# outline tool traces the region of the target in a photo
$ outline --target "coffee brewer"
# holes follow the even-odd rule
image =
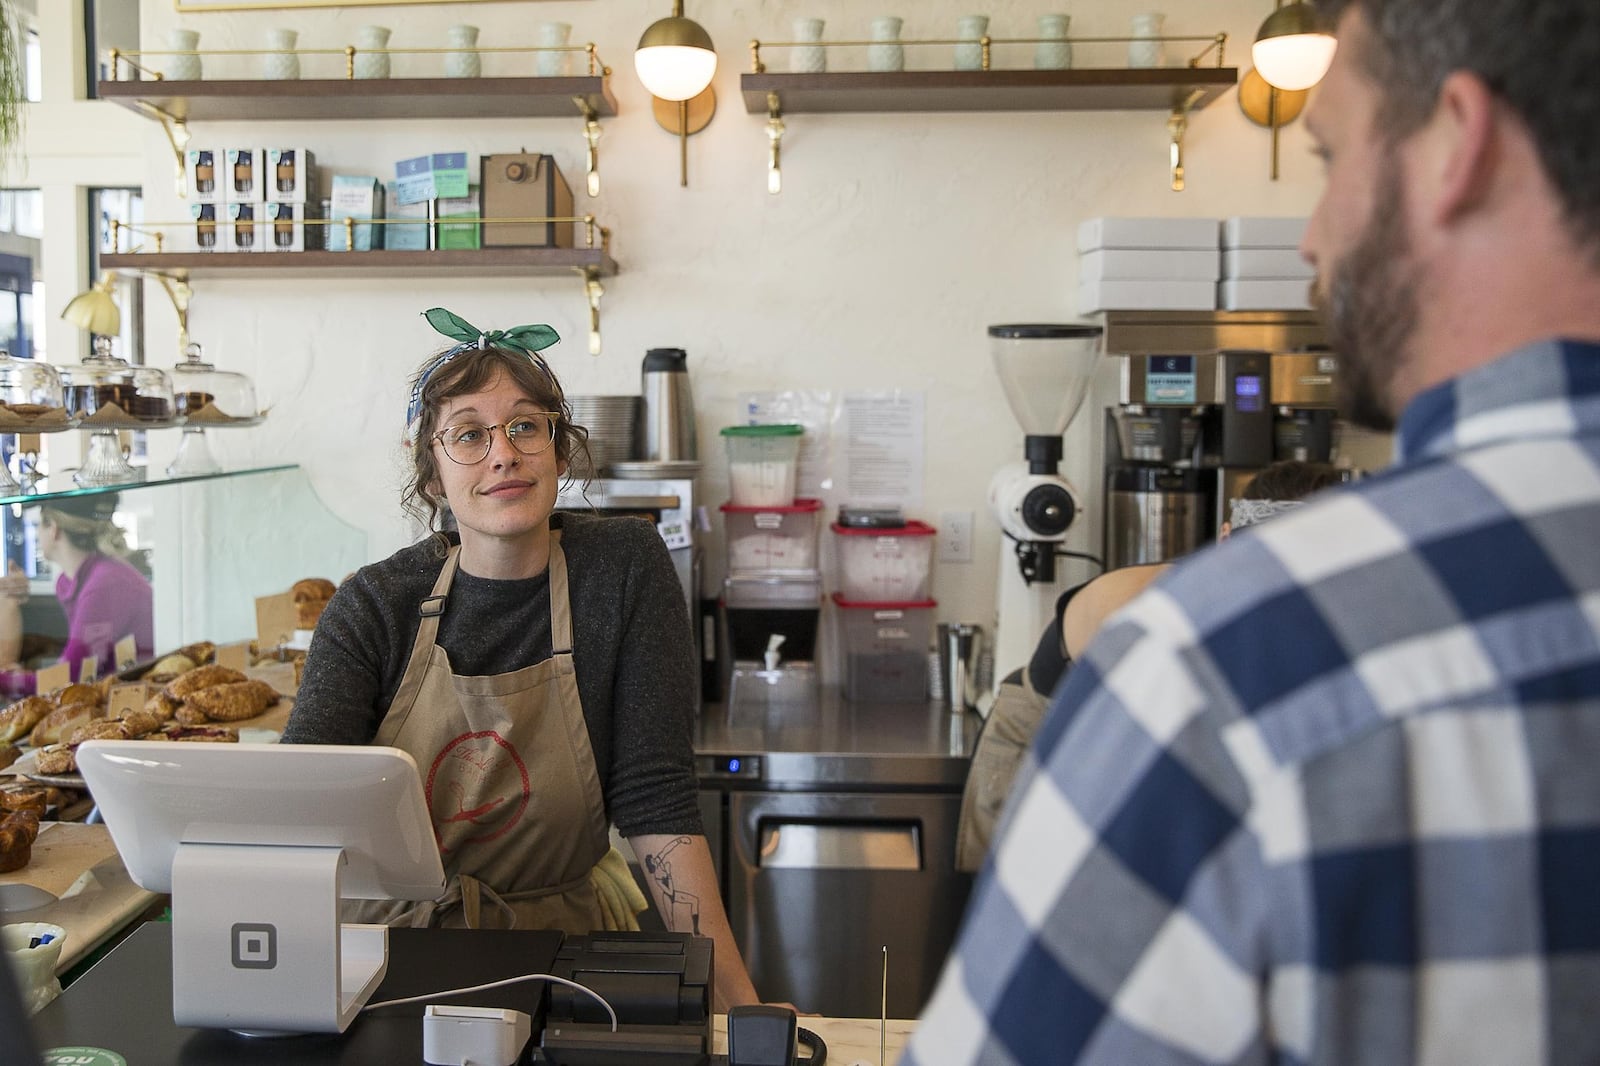
[[[1271,357],[1270,398],[1275,413],[1274,436],[1274,459],[1332,463],[1337,458],[1340,426],[1337,408],[1337,358],[1327,349],[1299,352],[1273,353]]]
[[[1275,410],[1271,404],[1272,354],[1259,351],[1224,351],[1215,353],[1127,355],[1121,369],[1118,407],[1106,410],[1106,464],[1105,549],[1108,568],[1167,561],[1191,551],[1213,538],[1228,501],[1254,472],[1274,460]]]

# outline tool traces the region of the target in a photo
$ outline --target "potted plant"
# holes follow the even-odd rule
[[[10,0],[0,0],[0,158],[14,149],[20,140],[25,92],[24,73],[18,22]]]

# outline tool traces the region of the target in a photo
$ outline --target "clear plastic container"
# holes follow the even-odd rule
[[[253,424],[260,419],[252,383],[245,374],[217,370],[214,365],[204,361],[200,345],[191,343],[185,351],[185,360],[174,367],[172,373],[174,404],[177,414],[184,417],[188,426],[219,426]]]
[[[178,424],[182,421],[175,414],[171,381],[167,373],[157,368],[131,365],[102,347],[82,363],[59,367],[66,408],[84,430],[136,429]]]
[[[814,573],[787,575],[732,575],[724,581],[722,601],[726,641],[730,661],[762,663],[772,635],[781,635],[785,638],[778,650],[781,662],[800,661],[814,662],[822,596],[821,576]]]
[[[822,506],[820,500],[799,498],[791,506],[743,507],[728,503],[720,507],[724,517],[729,571],[733,573],[767,571],[814,571],[817,567],[818,532]]]
[[[724,427],[721,432],[727,447],[729,461],[730,501],[734,506],[747,507],[790,506],[794,504],[797,466],[803,427],[797,424],[780,424]]]
[[[0,433],[22,433],[45,432],[70,428],[74,423],[65,406],[61,381],[53,366],[33,359],[14,358],[6,351],[0,350]]]
[[[836,536],[835,544],[840,593],[845,599],[860,602],[911,602],[925,600],[930,592],[931,567],[936,530],[923,522],[911,521],[898,528],[857,528],[834,523],[831,527]]]
[[[909,602],[856,602],[837,593],[833,595],[840,653],[843,660],[843,692],[847,699],[858,701],[904,702],[923,701],[928,698],[929,661],[937,602],[932,600]]]

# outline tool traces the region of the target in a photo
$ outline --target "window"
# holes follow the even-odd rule
[[[44,357],[44,331],[35,316],[45,305],[41,276],[42,254],[41,229],[42,197],[38,189],[0,189],[0,347],[21,358]]]
[[[87,84],[86,96],[92,99],[98,96],[98,80],[115,80],[116,74],[110,68],[108,56],[112,48],[125,52],[139,50],[140,0],[84,0],[85,20],[86,54],[93,59],[86,64]]]
[[[144,220],[142,190],[134,188],[90,188],[89,206],[94,245],[89,249],[90,279],[96,280],[101,276],[100,255],[114,250],[112,243],[113,221],[126,225],[139,226]],[[115,299],[122,312],[122,328],[114,347],[115,353],[135,365],[145,363],[143,336],[144,281],[139,275],[118,275]],[[122,251],[128,251],[138,239],[125,233],[122,238]]]

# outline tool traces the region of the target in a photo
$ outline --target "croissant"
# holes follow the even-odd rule
[[[23,868],[31,859],[31,847],[39,832],[39,815],[31,811],[9,813],[0,822],[0,873],[7,873]]]
[[[32,747],[39,748],[62,741],[67,733],[103,715],[103,708],[94,703],[84,702],[65,703],[39,721],[29,736]]]
[[[31,732],[40,720],[56,708],[53,701],[44,696],[30,696],[16,702],[0,711],[0,744],[9,744],[20,740]]]
[[[130,711],[121,717],[124,732],[129,739],[136,739],[159,728],[166,720],[160,712],[147,707]]]
[[[205,665],[211,663],[215,655],[216,645],[209,641],[200,641],[181,647],[175,654],[187,657],[198,665]]]
[[[195,692],[214,685],[244,681],[246,676],[234,669],[216,664],[211,664],[186,672],[167,685],[164,690],[165,695],[174,700],[182,700]]]
[[[144,709],[157,714],[162,722],[171,720],[174,714],[182,705],[181,701],[169,699],[163,692],[157,692],[147,700]]]
[[[267,683],[257,680],[247,680],[209,687],[193,693],[185,699],[186,708],[197,708],[210,719],[216,721],[235,721],[255,717],[277,702],[280,694]]]
[[[57,692],[52,694],[55,698],[57,707],[63,707],[75,703],[85,703],[98,704],[105,701],[97,684],[74,683],[65,686]]]

